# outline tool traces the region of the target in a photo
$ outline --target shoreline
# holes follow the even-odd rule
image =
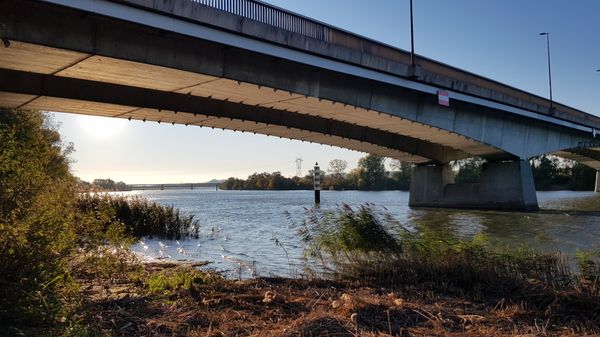
[[[509,336],[520,335],[577,336],[587,333],[593,334],[600,332],[589,317],[572,316],[569,308],[554,307],[552,311],[541,307],[535,308],[531,297],[540,296],[543,289],[533,280],[513,298],[483,297],[477,293],[469,294],[457,289],[450,289],[445,293],[430,289],[427,284],[409,285],[394,289],[373,287],[345,282],[317,279],[261,278],[238,281],[194,271],[190,263],[144,263],[143,269],[148,281],[159,275],[166,277],[189,273],[193,275],[191,283],[161,292],[149,293],[146,283],[137,279],[122,280],[100,279],[82,280],[85,285],[83,319],[90,325],[107,335],[146,336],[404,336]],[[559,297],[569,295],[556,293],[555,303]],[[536,298],[536,302],[543,303],[542,298]]]

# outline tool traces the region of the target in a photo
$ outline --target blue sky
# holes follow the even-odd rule
[[[600,115],[600,64],[600,0],[498,0],[494,1],[472,0],[414,0],[415,50],[419,54],[545,97],[548,95],[546,42],[539,32],[550,31],[552,64],[553,94],[555,100],[593,114]],[[107,178],[133,183],[189,182],[204,181],[214,178],[243,177],[257,171],[280,171],[285,175],[293,175],[295,171],[295,157],[302,157],[304,173],[317,161],[325,168],[329,160],[337,158],[347,160],[352,168],[364,154],[332,147],[262,136],[237,133],[226,131],[151,123],[131,122],[66,114],[55,114],[54,119],[61,124],[60,130],[65,141],[75,143],[76,152],[72,155],[74,173],[84,179]],[[408,50],[410,46],[408,0],[268,0],[273,4],[331,24],[358,34]]]

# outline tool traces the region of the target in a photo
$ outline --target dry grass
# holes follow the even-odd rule
[[[599,299],[584,299],[576,294],[556,292],[539,286],[534,282],[527,288],[516,290],[512,298],[473,298],[443,295],[415,286],[407,286],[397,289],[354,287],[346,283],[319,280],[259,279],[244,281],[226,280],[213,275],[209,283],[204,279],[185,289],[176,289],[165,296],[150,295],[140,279],[127,283],[123,281],[91,279],[87,280],[83,320],[100,335],[111,336],[364,336],[578,336],[600,334]],[[145,275],[165,274],[174,275],[184,272],[194,273],[190,265],[152,265],[143,267]]]

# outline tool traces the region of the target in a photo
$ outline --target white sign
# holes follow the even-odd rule
[[[444,90],[440,89],[439,91],[438,89],[438,103],[443,106],[448,106],[450,105],[449,96],[448,92]]]

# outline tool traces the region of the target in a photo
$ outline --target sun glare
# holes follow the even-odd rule
[[[93,116],[79,115],[78,117],[79,123],[84,132],[94,138],[101,140],[105,140],[109,139],[113,137],[122,131],[125,127],[127,123],[127,120],[116,118]]]

